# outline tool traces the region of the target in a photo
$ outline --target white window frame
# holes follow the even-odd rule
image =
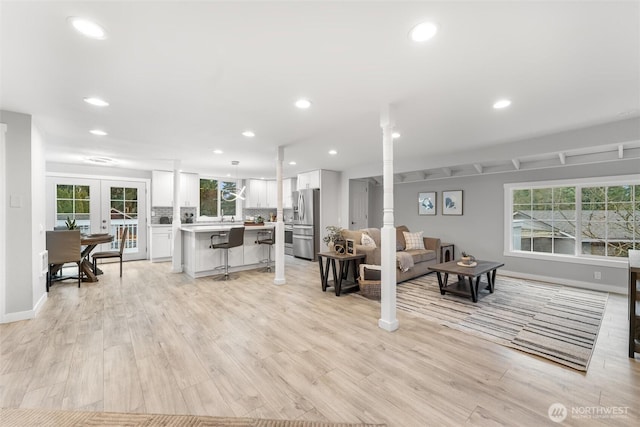
[[[242,188],[242,180],[237,179],[233,179],[228,177],[223,178],[211,176],[206,176],[200,175],[198,181],[203,180],[215,180],[219,182],[236,182],[236,188],[238,189]],[[242,199],[236,199],[236,213],[232,215],[217,216],[212,218],[230,220],[233,216],[236,220],[242,218]],[[220,185],[218,185],[217,211],[219,215],[221,210],[222,196],[222,191]],[[200,194],[198,197],[198,209],[201,213],[200,203],[201,205]]]
[[[513,191],[519,189],[530,189],[557,187],[576,187],[577,190],[583,187],[629,185],[640,185],[640,174],[628,175],[561,180],[509,183],[504,183],[504,256],[551,261],[557,261],[580,264],[619,268],[627,268],[628,258],[619,258],[581,254],[577,251],[578,255],[571,255],[513,250],[512,225]],[[580,216],[576,216],[576,247],[580,247],[581,241],[581,225]],[[581,201],[579,196],[580,192],[576,190],[576,208]]]

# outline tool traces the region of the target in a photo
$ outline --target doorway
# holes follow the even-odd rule
[[[109,233],[115,237],[111,243],[101,245],[98,251],[111,250],[120,250],[120,236],[126,227],[129,235],[124,243],[123,260],[147,259],[146,206],[146,183],[137,181],[102,180],[89,178],[49,177],[47,181],[47,229],[67,229],[67,222],[75,221],[76,226],[85,234]]]
[[[350,180],[349,183],[349,210],[350,222],[349,229],[354,230],[366,228],[368,227],[368,187],[369,185],[367,181],[357,180]]]

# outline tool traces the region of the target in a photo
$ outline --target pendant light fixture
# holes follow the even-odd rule
[[[232,192],[227,190],[223,190],[222,196],[225,201],[234,201],[238,199],[245,200],[244,193],[246,189],[246,186],[243,186],[239,192]],[[238,184],[238,169],[239,161],[234,160],[230,163],[236,168],[236,189]]]

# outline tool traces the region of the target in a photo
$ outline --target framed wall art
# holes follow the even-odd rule
[[[442,215],[463,215],[463,190],[455,190],[451,191],[442,191]]]
[[[437,192],[422,192],[418,194],[418,211],[419,215],[436,215],[436,208]]]
[[[356,255],[355,241],[352,239],[346,239],[346,253],[350,255]]]

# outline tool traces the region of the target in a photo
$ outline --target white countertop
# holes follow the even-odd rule
[[[241,227],[245,225],[242,223],[218,223],[216,224],[184,224],[180,227],[183,232],[198,233],[202,232],[225,231],[235,227]],[[245,227],[245,231],[272,229],[276,224],[265,223],[264,225],[248,226]]]

